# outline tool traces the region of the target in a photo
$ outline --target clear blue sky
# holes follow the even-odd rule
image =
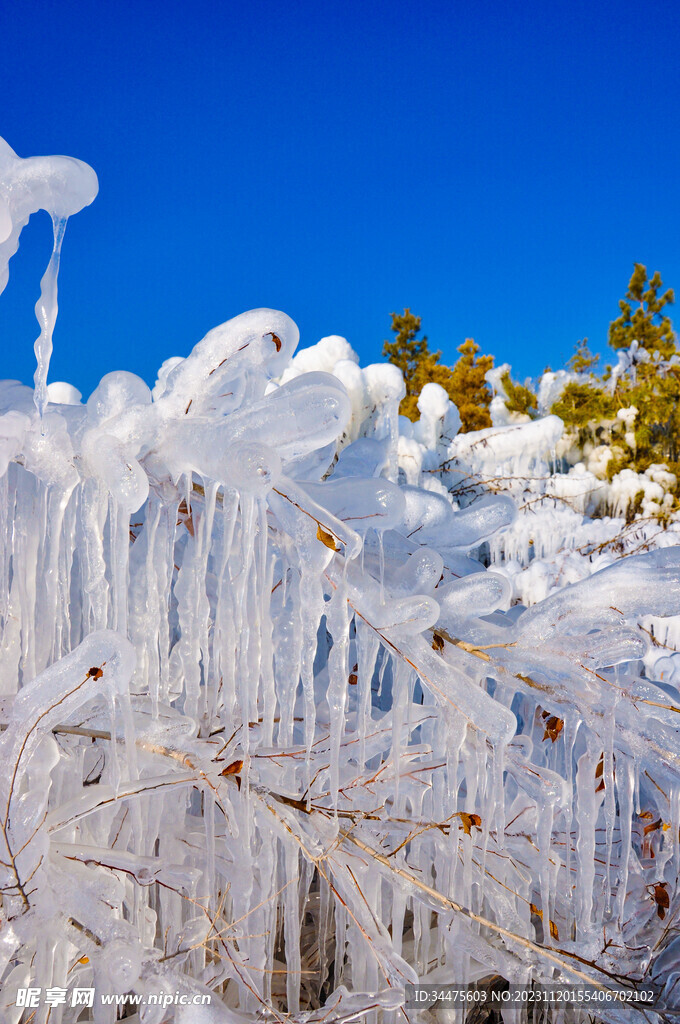
[[[208,329],[242,310],[262,305],[284,309],[298,322],[305,345],[331,333],[346,335],[365,362],[380,360],[390,312],[408,306],[421,315],[432,345],[451,363],[467,335],[523,376],[561,365],[584,334],[601,350],[636,259],[680,291],[680,30],[677,4],[560,0],[421,0],[249,1],[26,2],[2,5],[0,16],[0,134],[21,156],[61,152],[91,162],[100,177],[100,196],[68,225],[62,259],[59,314],[50,380],[68,379],[87,394],[106,371],[124,367],[151,381],[165,356],[186,354]],[[27,227],[0,302],[0,376],[31,380],[34,367],[34,304],[51,245],[49,219],[42,213]]]

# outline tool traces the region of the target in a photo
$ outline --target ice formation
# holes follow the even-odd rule
[[[362,367],[344,339],[330,337],[294,357],[299,331],[284,313],[260,308],[211,330],[186,359],[166,359],[153,390],[131,372],[108,373],[85,403],[69,384],[47,384],[44,358],[33,391],[13,380],[0,384],[0,890],[0,1007],[7,1024],[30,1019],[17,1000],[19,989],[96,989],[93,1009],[43,1003],[32,1021],[114,1023],[117,1011],[100,994],[130,993],[148,1000],[133,1017],[145,1024],[445,1020],[402,1007],[406,982],[476,981],[498,973],[510,982],[589,981],[599,990],[652,984],[665,1001],[680,1002],[680,951],[675,927],[680,861],[679,655],[680,549],[674,529],[585,516],[597,478],[584,466],[554,473],[562,426],[555,416],[459,436],[459,414],[436,384],[424,389],[417,425],[398,419],[403,382],[393,366]],[[74,160],[22,161],[1,149],[0,223],[9,242],[0,251],[2,275],[30,211],[43,206],[60,222],[94,196],[95,175]],[[199,1007],[150,1001],[158,992],[211,999]],[[642,1012],[599,1002],[599,1017],[615,1022]]]
[[[52,336],[57,314],[57,280],[62,242],[68,218],[93,201],[98,191],[97,177],[93,169],[80,160],[62,156],[21,159],[0,137],[0,294],[5,289],[8,279],[10,258],[17,250],[21,231],[32,214],[42,209],[50,214],[53,224],[54,244],[49,263],[41,282],[41,293],[35,308],[41,331],[35,345],[37,364],[35,376],[35,402],[39,412],[43,413],[47,401],[46,384],[52,349]]]

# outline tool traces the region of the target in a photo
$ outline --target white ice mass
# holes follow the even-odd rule
[[[417,424],[400,419],[401,373],[389,364],[362,367],[346,340],[333,336],[297,353],[298,329],[285,313],[260,308],[211,330],[186,359],[166,359],[154,388],[125,370],[107,374],[86,402],[68,383],[47,384],[60,243],[67,218],[95,198],[98,181],[89,166],[63,157],[20,159],[0,140],[0,291],[29,214],[45,208],[55,223],[55,247],[42,287],[35,390],[10,380],[0,386],[0,1018],[10,1024],[114,1023],[118,1010],[101,995],[128,994],[141,999],[129,1020],[145,1022],[463,1021],[452,1009],[436,1015],[402,1006],[406,983],[472,982],[498,974],[510,982],[590,982],[601,995],[596,1014],[605,1021],[643,1019],[643,1011],[605,1000],[614,988],[654,988],[662,1004],[680,1004],[679,886],[680,770],[680,552],[678,526],[653,519],[587,518],[602,482],[583,462],[561,473],[562,422],[553,415],[460,435],[458,412],[437,384],[424,388]],[[65,994],[62,1001],[26,1011],[19,993],[31,986]],[[648,474],[647,501],[664,502],[663,468]],[[206,999],[205,1005],[158,1004],[157,994]],[[95,989],[92,1009],[73,1004],[74,990]],[[622,511],[635,478],[611,499]],[[521,1010],[504,1009],[504,1020],[520,1022]]]

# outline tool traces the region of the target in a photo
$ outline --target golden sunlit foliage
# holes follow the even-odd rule
[[[392,330],[396,336],[394,342],[384,341],[383,354],[403,371],[407,393],[400,406],[400,413],[413,421],[419,419],[418,399],[425,384],[433,382],[442,386],[459,410],[462,433],[491,426],[489,407],[492,396],[484,374],[494,366],[493,356],[478,355],[480,347],[469,337],[457,350],[461,356],[452,367],[440,363],[441,351],[430,352],[426,336],[418,340],[421,327],[421,318],[413,315],[407,307],[402,314],[392,313]]]
[[[664,466],[680,480],[680,352],[668,309],[674,302],[674,290],[664,288],[659,271],[649,277],[646,266],[636,262],[624,298],[619,301],[620,316],[611,322],[608,333],[609,346],[617,353],[618,366],[598,372],[599,357],[590,350],[587,337],[578,343],[566,369],[578,377],[568,383],[550,410],[564,421],[566,432],[578,449],[589,450],[602,445],[610,447],[604,472],[609,480],[624,468],[640,473],[652,466]],[[431,352],[426,337],[420,337],[421,319],[406,308],[402,314],[392,313],[393,341],[384,343],[383,354],[403,371],[407,391],[399,411],[412,420],[419,419],[418,399],[424,385],[432,381],[441,385],[459,410],[462,433],[492,426],[489,410],[492,394],[484,375],[494,366],[494,356],[480,354],[479,346],[470,337],[457,349],[459,357],[452,367],[441,363],[441,351]],[[537,395],[529,380],[523,385],[513,380],[509,371],[500,378],[508,411],[533,417],[539,416]],[[677,483],[673,493],[680,497]]]

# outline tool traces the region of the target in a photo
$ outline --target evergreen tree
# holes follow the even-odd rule
[[[417,336],[421,330],[421,318],[412,314],[409,308],[405,308],[403,314],[391,313],[392,322],[391,329],[396,335],[395,341],[389,341],[385,340],[383,344],[383,354],[402,371],[407,389],[407,397],[413,393],[413,381],[419,363],[429,355],[427,335],[418,340]]]
[[[600,383],[580,383],[572,381],[567,385],[557,402],[552,405],[551,412],[561,418],[567,427],[584,428],[593,423],[593,431],[604,421],[612,419],[616,416],[617,409],[624,407],[604,390]]]
[[[584,339],[576,344],[574,354],[568,362],[567,367],[572,371],[580,374],[593,372],[599,360],[599,356],[591,352],[588,346],[588,338],[582,338]]]
[[[461,433],[482,429],[492,425],[489,408],[493,396],[485,377],[486,372],[493,368],[494,356],[478,355],[480,348],[472,338],[467,338],[457,350],[460,354],[460,358],[449,371],[450,375],[448,382],[443,384],[451,399],[457,407],[461,418]]]
[[[400,407],[400,413],[415,422],[420,415],[417,403],[423,387],[428,383],[433,382],[438,384],[448,391],[448,385],[451,375],[451,368],[440,363],[440,351],[434,353],[427,351],[417,364],[412,377],[407,383],[407,394]]]
[[[430,352],[426,337],[418,338],[421,328],[421,317],[413,315],[407,307],[402,314],[392,313],[392,330],[396,336],[394,342],[384,341],[383,354],[403,371],[407,394],[400,404],[400,413],[415,422],[420,416],[417,404],[420,393],[426,383],[433,382],[442,386],[457,407],[461,418],[461,433],[492,425],[488,410],[492,396],[484,377],[487,370],[493,368],[493,356],[476,356],[480,349],[471,338],[456,350],[462,355],[454,366],[450,367],[440,362],[441,352]]]
[[[629,346],[634,339],[652,358],[637,364],[635,374],[619,378],[613,393],[619,407],[635,406],[638,410],[634,427],[635,446],[631,453],[631,463],[637,470],[643,470],[653,463],[666,463],[675,473],[680,454],[680,367],[668,362],[672,356],[677,356],[676,338],[671,319],[662,311],[675,301],[672,288],[659,295],[663,285],[658,271],[648,280],[645,266],[636,262],[625,299],[618,302],[623,315],[610,325],[609,340],[614,349]],[[633,313],[630,304],[634,301],[640,304]]]
[[[675,350],[675,337],[670,318],[662,312],[665,307],[674,303],[674,293],[671,288],[659,295],[663,285],[661,277],[658,271],[648,280],[646,267],[642,264],[634,263],[634,270],[629,283],[625,299],[618,301],[622,315],[609,326],[609,344],[615,349],[629,347],[634,339],[651,354],[658,351],[662,358],[669,358]],[[631,304],[636,302],[638,306],[634,311]]]
[[[537,397],[533,391],[528,387],[513,381],[508,370],[501,378],[501,383],[507,397],[505,404],[507,409],[512,412],[528,415],[533,419],[538,415],[538,404]]]
[[[657,271],[650,280],[644,265],[636,263],[624,300],[618,302],[622,315],[609,326],[609,343],[615,349],[629,347],[635,339],[649,357],[636,363],[634,371],[622,374],[612,387],[610,368],[600,377],[593,372],[597,358],[590,353],[585,340],[578,345],[568,368],[583,374],[590,373],[589,378],[569,383],[552,409],[577,436],[580,444],[609,444],[614,455],[607,464],[608,477],[624,468],[642,472],[653,464],[665,464],[680,479],[680,366],[668,360],[678,353],[672,322],[663,309],[674,301],[674,292],[670,289],[660,295],[663,280]],[[632,408],[637,411],[630,427],[616,417],[619,410]]]

